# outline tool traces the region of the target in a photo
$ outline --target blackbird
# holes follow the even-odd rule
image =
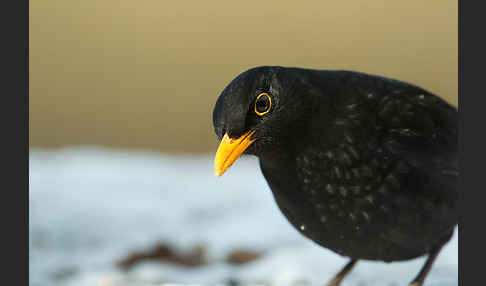
[[[458,222],[458,144],[457,109],[439,97],[419,87],[401,81],[359,72],[340,70],[318,70],[273,66],[262,66],[247,70],[239,75],[223,90],[214,107],[213,116],[214,131],[221,141],[216,154],[214,165],[215,174],[220,177],[242,153],[258,156],[261,170],[282,213],[299,232],[316,243],[350,259],[349,263],[326,285],[338,285],[358,260],[402,261],[428,254],[426,262],[410,285],[422,285],[442,246],[449,241]]]

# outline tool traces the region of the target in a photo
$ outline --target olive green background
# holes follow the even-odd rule
[[[30,73],[30,147],[55,147],[75,145],[100,145],[118,148],[138,148],[171,152],[214,152],[218,142],[213,134],[211,116],[215,100],[227,83],[243,70],[260,65],[277,65],[324,69],[348,69],[392,77],[419,85],[457,105],[458,83],[458,1],[442,0],[387,1],[383,0],[327,1],[213,1],[111,0],[31,0]]]

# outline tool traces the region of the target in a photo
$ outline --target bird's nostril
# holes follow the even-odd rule
[[[226,129],[224,126],[220,128],[218,134],[217,134],[220,139],[222,139],[222,138],[226,133]]]

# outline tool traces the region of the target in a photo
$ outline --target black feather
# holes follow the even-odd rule
[[[432,93],[411,84],[383,77],[348,71],[313,70],[278,67],[258,67],[242,73],[225,88],[215,106],[213,116],[215,131],[220,139],[225,131],[233,138],[251,129],[256,131],[254,137],[256,141],[245,153],[258,156],[262,171],[282,212],[297,230],[317,243],[338,253],[351,258],[390,261],[410,259],[425,254],[448,241],[457,222],[458,212],[458,196],[457,109]],[[271,94],[274,105],[267,115],[260,117],[252,112],[254,101],[260,91]]]

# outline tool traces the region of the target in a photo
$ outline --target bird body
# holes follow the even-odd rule
[[[458,199],[457,110],[439,97],[419,87],[403,82],[378,76],[349,71],[312,70],[296,68],[272,67],[258,67],[244,72],[229,84],[217,101],[213,114],[215,130],[218,137],[241,138],[251,130],[251,141],[244,153],[258,156],[262,172],[282,213],[300,233],[322,246],[351,259],[377,260],[390,262],[411,259],[437,250],[450,239],[458,219]],[[268,96],[267,103],[254,99],[263,93]],[[256,108],[264,109],[271,102],[268,112],[261,116]],[[252,110],[254,100],[256,115]]]

